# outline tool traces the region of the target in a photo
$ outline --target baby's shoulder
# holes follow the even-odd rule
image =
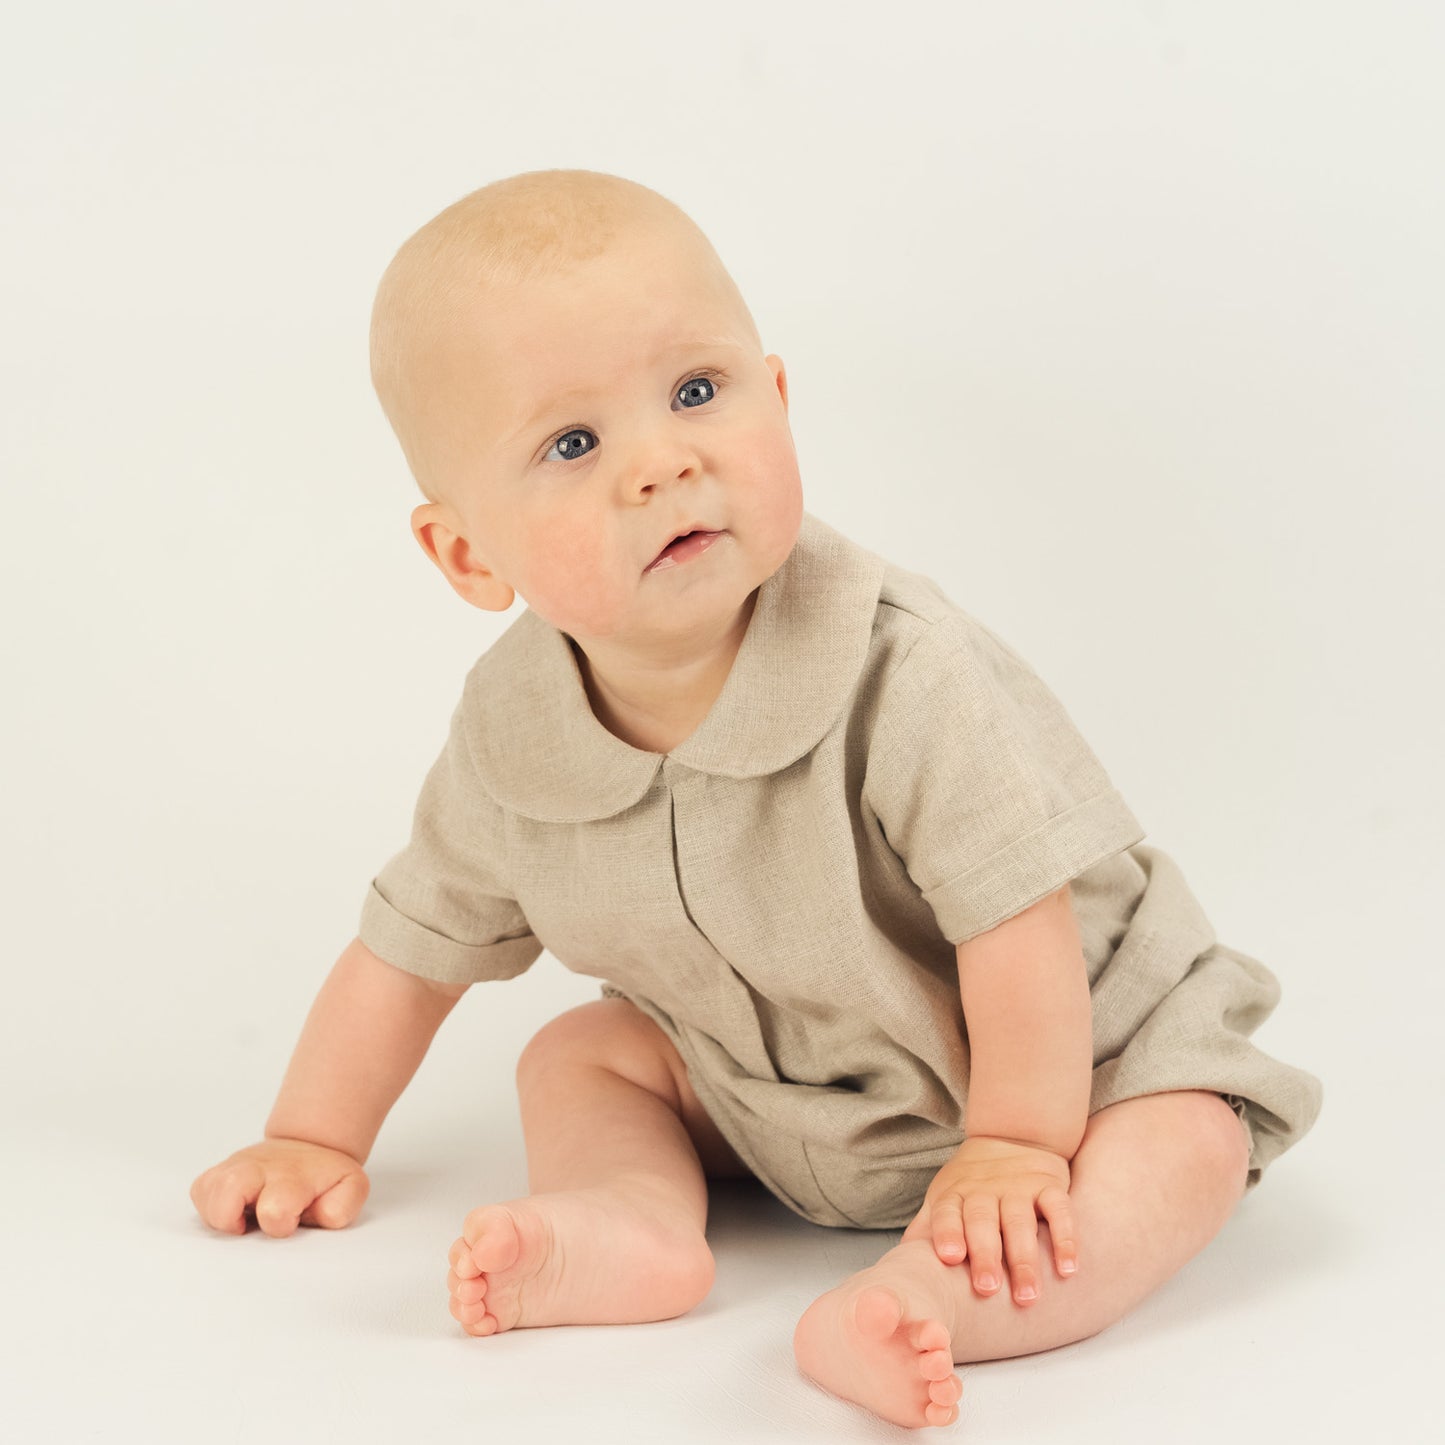
[[[505,768],[512,757],[525,751],[534,720],[555,714],[559,682],[554,674],[559,667],[574,667],[567,655],[568,642],[528,608],[477,658],[466,673],[452,717],[452,733],[465,743],[474,763],[487,774],[486,760]]]
[[[879,593],[879,610],[890,614],[886,621],[892,625],[918,635],[932,624],[961,612],[957,605],[932,578],[890,562],[885,567]]]
[[[945,592],[934,579],[890,562],[885,567],[878,600],[870,662],[876,671],[888,673],[910,658],[912,671],[918,672],[933,667],[956,667],[981,647],[989,648],[1000,643],[993,633]]]
[[[464,686],[464,696],[475,705],[515,701],[519,691],[525,691],[529,679],[534,677],[545,653],[547,662],[555,663],[554,650],[567,645],[548,624],[530,609],[525,609],[478,658],[467,673]]]

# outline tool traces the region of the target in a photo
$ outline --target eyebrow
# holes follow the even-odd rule
[[[539,426],[547,416],[576,400],[584,399],[591,394],[593,388],[579,387],[553,394],[504,440],[503,446],[511,446],[524,434]],[[735,340],[723,337],[702,337],[679,342],[661,348],[651,359],[655,362],[680,352],[725,349],[736,351],[743,350]]]

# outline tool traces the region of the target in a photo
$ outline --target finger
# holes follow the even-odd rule
[[[300,1216],[300,1223],[331,1229],[338,1229],[349,1225],[356,1217],[369,1194],[369,1181],[364,1171],[354,1170],[315,1198]]]
[[[217,1230],[234,1234],[244,1234],[246,1230],[246,1208],[253,1204],[264,1186],[266,1172],[255,1160],[242,1160],[208,1170],[197,1182],[196,1190],[201,1196],[199,1206],[206,1223]]]
[[[294,1233],[298,1226],[301,1214],[314,1197],[312,1187],[295,1177],[282,1175],[268,1178],[255,1201],[255,1213],[258,1226],[267,1235],[273,1237],[286,1237]]]
[[[1055,1266],[1060,1277],[1067,1277],[1076,1273],[1078,1266],[1077,1238],[1071,1201],[1067,1191],[1058,1186],[1052,1186],[1041,1193],[1038,1200],[1038,1211],[1049,1226]]]
[[[997,1198],[992,1195],[971,1195],[964,1205],[963,1218],[968,1256],[972,1263],[972,1281],[975,1292],[986,1297],[996,1293],[1001,1285],[1002,1251]]]
[[[952,1265],[962,1263],[967,1253],[962,1214],[962,1201],[957,1194],[948,1194],[937,1199],[931,1207],[930,1232],[935,1251],[943,1263]]]
[[[1038,1299],[1039,1287],[1037,1219],[1031,1195],[1010,1195],[1004,1200],[1001,1209],[1001,1225],[1004,1249],[1014,1300],[1025,1307]]]

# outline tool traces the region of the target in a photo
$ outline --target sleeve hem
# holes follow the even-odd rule
[[[990,929],[1052,893],[1095,864],[1143,840],[1146,834],[1117,791],[1111,789],[1057,816],[979,864],[923,893],[948,941],[956,945]]]
[[[542,945],[531,931],[476,946],[456,941],[423,926],[398,911],[383,898],[373,882],[364,900],[359,929],[360,940],[378,957],[406,971],[439,983],[459,984],[508,979],[525,972],[542,952]]]

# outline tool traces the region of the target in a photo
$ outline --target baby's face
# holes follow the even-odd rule
[[[802,514],[801,483],[787,415],[783,363],[762,353],[745,314],[696,257],[670,239],[652,238],[570,267],[559,276],[492,289],[458,312],[456,333],[429,394],[440,405],[449,440],[444,497],[474,557],[548,621],[584,645],[596,638],[664,650],[671,641],[715,631],[786,558],[796,538]],[[651,565],[681,531],[718,532],[708,547],[683,546],[660,566]]]

